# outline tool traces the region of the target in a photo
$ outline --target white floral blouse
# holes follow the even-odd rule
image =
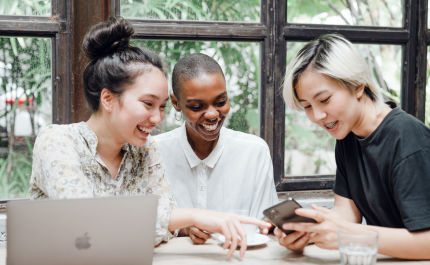
[[[171,211],[175,204],[164,173],[164,169],[161,164],[161,159],[156,147],[156,143],[149,136],[146,145],[142,147],[137,147],[126,143],[123,147],[124,156],[116,179],[112,177],[105,164],[96,152],[98,139],[95,133],[83,122],[66,125],[50,125],[39,134],[34,145],[32,173],[30,183],[30,194],[33,199],[46,198],[60,199],[75,198],[89,198],[93,197],[156,194],[160,196],[156,229],[155,246],[173,236],[168,230],[168,225]]]

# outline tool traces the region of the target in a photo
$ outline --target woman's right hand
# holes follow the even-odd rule
[[[229,251],[226,258],[230,258],[240,243],[240,256],[243,257],[247,247],[246,238],[246,233],[241,224],[253,224],[258,226],[262,230],[270,228],[271,224],[251,217],[243,216],[232,213],[227,213],[202,209],[194,209],[192,215],[193,225],[199,229],[214,233],[222,233],[225,238],[225,242],[222,247],[226,250],[229,246]]]
[[[279,244],[291,250],[299,252],[299,251],[303,251],[304,247],[308,245],[309,243],[310,238],[310,234],[305,232],[300,232],[296,231],[290,234],[286,235],[283,231],[276,227],[274,231],[274,233],[277,237],[278,238]]]

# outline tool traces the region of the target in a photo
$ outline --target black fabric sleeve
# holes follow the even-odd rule
[[[406,228],[410,231],[417,231],[430,228],[430,149],[426,148],[414,153],[405,158],[396,165],[393,171],[392,184],[393,194],[401,216]]]
[[[336,144],[335,153],[336,165],[337,165],[335,182],[333,190],[335,194],[336,194],[349,199],[352,199],[349,189],[348,184],[346,177],[345,162],[345,157],[342,148],[342,144],[338,141]]]

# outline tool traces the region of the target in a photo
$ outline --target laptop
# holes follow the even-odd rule
[[[114,197],[87,199],[53,200],[33,200],[13,201],[7,202],[7,265],[29,265],[88,264],[95,265],[100,264],[107,265],[130,264],[143,265],[152,264],[158,196],[150,195],[149,196],[127,197]]]

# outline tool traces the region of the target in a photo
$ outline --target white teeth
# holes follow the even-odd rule
[[[217,123],[212,125],[202,124],[202,126],[208,131],[213,131],[217,128],[218,124],[219,123]]]
[[[337,121],[330,123],[325,125],[326,128],[331,129],[337,124]]]
[[[137,126],[138,130],[146,133],[151,133],[152,129],[148,128],[140,127],[142,126]]]

